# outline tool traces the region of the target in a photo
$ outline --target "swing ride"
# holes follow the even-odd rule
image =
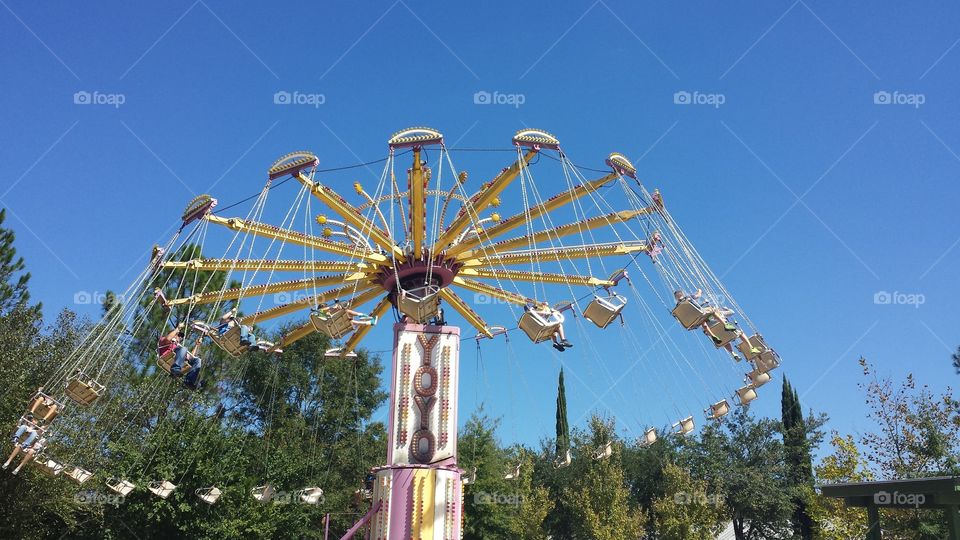
[[[750,366],[745,379],[718,393],[700,376],[711,395],[703,417],[719,422],[736,406],[751,403],[781,360],[696,250],[667,209],[659,191],[649,192],[637,178],[637,170],[622,153],[610,153],[601,175],[591,180],[573,163],[552,134],[536,129],[519,130],[510,141],[514,159],[490,179],[471,189],[468,174],[456,168],[440,131],[416,126],[390,136],[379,182],[369,188],[353,182],[351,200],[332,188],[313,153],[296,151],[277,160],[267,171],[267,181],[245,215],[227,215],[237,204],[217,210],[218,200],[206,194],[194,198],[182,213],[179,230],[165,246],[155,249],[150,262],[123,297],[139,299],[108,313],[28,404],[28,411],[48,425],[66,415],[82,426],[97,408],[115,403],[109,386],[117,363],[130,356],[131,343],[122,333],[148,324],[144,313],[156,306],[165,309],[164,327],[153,331],[173,341],[163,355],[141,350],[165,373],[195,380],[202,368],[201,352],[186,352],[189,336],[197,336],[195,351],[212,345],[238,364],[253,350],[276,354],[313,333],[325,334],[333,345],[325,354],[329,362],[354,358],[362,342],[393,311],[393,352],[387,463],[373,471],[370,511],[364,518],[372,538],[459,538],[464,485],[476,480],[457,467],[457,435],[460,329],[447,324],[447,306],[473,330],[477,344],[513,333],[563,352],[575,346],[568,335],[575,324],[589,349],[595,349],[588,332],[618,333],[642,355],[633,329],[652,326],[659,337],[649,342],[670,352],[662,354],[693,369],[681,348],[694,342],[704,356],[716,350]],[[52,477],[62,474],[81,485],[96,475],[73,462],[96,461],[96,444],[72,456],[69,465],[43,451],[34,462],[37,469]],[[177,491],[174,477],[134,481],[133,472],[105,479],[108,489],[125,497],[140,487],[165,500]],[[267,207],[269,193],[292,179],[299,185],[291,204]],[[676,406],[670,430],[681,437],[695,431],[694,416]],[[544,158],[559,163],[560,172],[547,183],[535,181],[533,171]],[[248,494],[253,500],[268,504],[277,490],[268,477]],[[323,488],[311,485],[293,491],[303,503],[320,504]],[[223,499],[223,485],[193,491],[202,503],[217,504]],[[288,329],[274,343],[257,339],[254,333],[283,322]],[[633,285],[641,275],[659,304],[645,300]],[[643,447],[658,440],[657,428],[647,427],[638,441]],[[156,281],[159,275],[180,277],[175,291]],[[612,440],[591,455],[598,460],[612,456]],[[553,460],[558,468],[572,463],[569,447]],[[189,257],[174,256],[190,241],[201,246]],[[547,198],[540,193],[542,184],[562,186]],[[202,252],[222,247],[223,257],[209,258]],[[213,275],[223,276],[222,287],[208,287]],[[667,312],[677,321],[669,329],[661,320]],[[402,156],[410,157],[404,171],[395,170]],[[504,478],[520,477],[519,463]],[[596,328],[584,329],[580,315]],[[725,384],[721,375],[710,382]]]

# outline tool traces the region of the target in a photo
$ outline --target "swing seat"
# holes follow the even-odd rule
[[[363,488],[355,490],[354,495],[361,500],[372,500],[373,494],[372,490]]]
[[[702,325],[708,319],[708,314],[698,305],[689,299],[685,299],[677,304],[672,313],[674,317],[678,320],[685,329],[690,330],[694,329]]]
[[[168,374],[171,372],[173,364],[175,360],[175,352],[171,350],[157,359],[157,365]],[[188,362],[184,362],[180,369],[180,375],[184,375],[190,371],[191,367]]]
[[[254,499],[262,503],[266,503],[270,501],[273,497],[275,493],[274,488],[270,484],[266,484],[261,486],[256,487],[251,490],[251,493]]]
[[[313,311],[310,315],[310,319],[316,331],[328,336],[332,339],[339,339],[350,333],[353,329],[350,317],[346,309],[341,307],[337,308],[331,308],[329,314],[324,314],[319,311]]]
[[[31,400],[29,408],[35,419],[39,422],[43,422],[45,417],[50,416],[45,422],[49,422],[56,418],[56,417],[62,409],[63,405],[51,396],[41,392],[37,392]]]
[[[222,490],[214,486],[204,488],[200,488],[195,491],[196,495],[204,502],[211,505],[215,504],[218,501],[222,494]]]
[[[567,449],[562,459],[558,456],[555,462],[555,468],[563,468],[569,466],[572,461],[571,449]]]
[[[755,369],[747,374],[745,381],[747,384],[755,389],[762,386],[771,380],[771,376],[769,372],[761,371],[759,369]]]
[[[747,385],[737,390],[734,395],[739,405],[746,405],[758,397],[756,390],[753,386]]]
[[[409,317],[418,323],[424,323],[436,317],[439,312],[439,303],[440,299],[439,294],[440,288],[435,285],[430,285],[412,289],[408,291],[402,291],[398,296],[397,308],[400,312]]]
[[[767,349],[760,353],[753,362],[756,369],[763,372],[768,372],[779,367],[781,362],[779,357],[776,352],[771,349]]]
[[[341,347],[335,347],[337,348],[326,349],[324,356],[327,358],[357,358],[358,356],[355,352],[351,351],[346,351]]]
[[[725,399],[713,404],[704,411],[705,415],[708,420],[718,420],[730,412],[730,406],[727,400]]]
[[[725,323],[718,321],[708,326],[710,331],[718,340],[711,339],[717,349],[722,348],[738,337],[738,333],[736,330],[731,331],[725,328]]]
[[[88,377],[82,372],[78,373],[68,378],[65,389],[65,392],[68,397],[77,403],[84,406],[88,406],[97,401],[106,387],[92,378]]]
[[[549,313],[545,313],[533,310],[528,310],[520,318],[518,325],[534,343],[538,343],[549,340],[554,335],[565,320],[563,314],[557,311],[553,310]]]
[[[607,442],[604,447],[598,450],[593,456],[595,460],[600,460],[609,458],[612,454],[612,442]]]
[[[170,482],[165,480],[160,481],[153,481],[148,484],[148,490],[160,498],[165,499],[175,490],[177,486]]]
[[[223,334],[219,334],[217,328],[204,325],[206,329],[201,331],[207,335],[215,345],[234,358],[238,357],[247,351],[249,347],[241,344],[241,329],[239,323],[229,326],[227,331]]]
[[[764,338],[759,334],[755,334],[746,339],[749,344],[741,342],[737,346],[738,349],[743,356],[748,360],[753,360],[762,353],[759,352],[752,352],[752,349],[759,349],[761,352],[769,349],[765,342]]]
[[[136,488],[135,484],[129,481],[115,478],[109,478],[106,483],[108,489],[122,496],[127,496]]]
[[[514,480],[519,478],[521,465],[522,464],[518,463],[515,468],[511,471],[505,474],[504,479],[507,480]]]
[[[604,297],[596,297],[591,301],[583,312],[585,317],[601,329],[605,328],[617,318],[626,306],[626,298],[615,294]]]
[[[675,434],[681,435],[685,435],[693,431],[695,426],[693,416],[690,416],[672,424],[672,427],[675,428]]]
[[[65,474],[70,480],[79,485],[83,484],[91,478],[93,477],[93,473],[82,468],[74,466],[69,469]]]
[[[307,504],[318,504],[323,500],[324,492],[320,487],[307,487],[296,492],[297,497],[303,502]]]
[[[656,442],[658,437],[656,428],[648,428],[644,433],[642,437],[639,442],[640,447],[648,447],[652,445]]]
[[[47,476],[54,477],[62,473],[65,468],[65,465],[51,458],[44,456],[40,456],[32,462],[36,466],[37,466],[42,473]]]
[[[462,482],[464,486],[471,484],[476,482],[477,468],[475,465],[471,470],[470,474],[462,476]]]

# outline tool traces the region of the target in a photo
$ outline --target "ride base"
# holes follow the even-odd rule
[[[456,327],[397,323],[394,327],[394,344],[387,465],[375,469],[376,478],[371,506],[369,539],[375,540],[413,539],[418,540],[459,540],[461,536],[463,487],[460,470],[457,465],[457,415],[460,330]]]

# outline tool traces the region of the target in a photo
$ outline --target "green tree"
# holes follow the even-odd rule
[[[817,526],[808,512],[808,506],[814,495],[812,462],[809,442],[807,438],[807,424],[803,416],[799,399],[796,391],[784,377],[782,389],[781,407],[784,451],[788,474],[788,481],[793,492],[794,509],[792,523],[795,535],[804,540],[813,540]]]
[[[558,379],[558,386],[556,410],[556,453],[557,459],[563,459],[570,446],[569,435],[569,427],[567,419],[567,408],[566,401],[563,369],[561,368]]]
[[[0,209],[0,315],[9,313],[16,308],[26,308],[38,315],[40,311],[40,305],[28,306],[30,298],[28,287],[30,276],[29,272],[26,272],[24,259],[18,255],[14,246],[15,236],[14,230],[2,227],[6,217],[6,209]]]
[[[843,437],[833,432],[830,443],[833,450],[831,454],[823,458],[815,469],[816,480],[822,484],[849,482],[866,482],[874,479],[868,463],[861,454],[852,436]],[[819,524],[818,535],[824,540],[846,540],[850,538],[866,538],[867,529],[865,525],[867,517],[865,509],[847,506],[843,501],[819,496],[811,507],[811,513]]]
[[[663,469],[664,493],[652,501],[652,511],[656,525],[657,538],[664,540],[712,540],[720,533],[726,521],[719,494],[709,492],[706,481],[693,479],[689,472],[683,468],[668,462]]]

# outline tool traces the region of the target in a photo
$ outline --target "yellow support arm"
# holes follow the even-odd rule
[[[614,172],[599,179],[578,185],[571,189],[556,195],[547,200],[529,209],[529,214],[522,212],[502,220],[494,226],[484,229],[478,236],[465,239],[459,243],[450,247],[447,251],[447,256],[454,256],[477,246],[484,240],[494,238],[525,224],[527,219],[534,219],[572,202],[598,189],[618,177]]]
[[[319,304],[343,297],[354,292],[355,288],[365,294],[372,291],[374,296],[384,292],[380,285],[356,285],[352,284],[340,288],[332,289],[316,295],[296,300],[292,302],[252,314],[241,319],[242,324],[251,325],[302,310],[315,307]]]
[[[282,340],[270,351],[287,346],[305,337],[315,331],[314,323],[308,322],[292,330],[283,336]],[[343,349],[345,351],[351,351],[354,345],[373,328],[371,326],[363,326],[353,332],[347,344]],[[389,298],[385,296],[377,305],[371,313],[376,316],[380,316],[386,309],[390,305]],[[367,302],[370,298],[363,300],[364,295],[359,295],[347,303],[350,307]]]
[[[348,275],[323,276],[307,279],[283,281],[275,283],[236,288],[230,288],[220,291],[212,291],[193,295],[189,297],[168,300],[167,304],[173,306],[187,303],[196,304],[204,304],[217,302],[225,300],[233,300],[276,293],[305,290],[316,287],[323,287],[340,284],[346,282],[367,280],[367,275],[360,272]]]
[[[288,260],[248,259],[250,260],[224,259],[193,259],[188,261],[171,261],[163,263],[162,267],[169,269],[185,269],[203,271],[246,271],[311,272],[338,273],[367,272],[375,271],[380,267],[364,263],[358,263]]]
[[[627,241],[629,242],[575,246],[566,246],[554,248],[544,248],[504,253],[487,257],[480,257],[463,262],[465,267],[497,267],[538,262],[547,262],[619,255],[629,255],[635,253],[648,251],[649,247],[645,241]]]
[[[563,274],[532,272],[477,268],[465,268],[460,271],[459,275],[479,278],[540,283],[562,284],[571,285],[601,287],[607,287],[615,285],[614,281],[601,279],[589,276],[567,275]]]
[[[479,221],[481,212],[485,210],[519,174],[522,167],[526,166],[533,158],[537,154],[537,150],[529,149],[523,157],[501,173],[492,181],[483,185],[479,191],[468,201],[464,205],[453,221],[436,242],[433,247],[434,252],[442,250],[453,241],[472,223]]]
[[[458,277],[454,278],[453,283],[457,285],[473,292],[484,294],[491,297],[515,304],[523,306],[536,303],[533,299],[528,298],[518,294],[507,291],[467,278]]]
[[[489,337],[493,337],[485,321],[464,301],[453,291],[448,288],[443,288],[439,293],[442,299],[446,301],[450,306],[464,317],[471,325],[475,327],[480,334]]]
[[[345,344],[342,348],[343,353],[346,354],[353,351],[361,340],[372,330],[373,326],[362,326],[353,332]],[[369,314],[376,317],[382,317],[387,311],[391,304],[389,297],[385,296],[373,309]]]
[[[576,233],[630,220],[640,215],[645,214],[647,210],[626,210],[595,217],[537,232],[532,234],[496,242],[488,246],[466,252],[461,255],[462,258],[468,258],[492,252],[500,252],[520,247],[526,247],[553,240]]]
[[[224,226],[236,231],[251,233],[255,235],[313,248],[348,257],[353,257],[373,263],[380,264],[387,264],[388,260],[385,256],[354,247],[344,243],[336,242],[294,231],[260,223],[236,218],[224,218],[208,213],[204,218],[209,222]]]
[[[314,182],[301,173],[296,177],[301,184],[307,186],[315,197],[323,202],[347,223],[366,235],[376,244],[388,252],[393,251],[395,256],[399,259],[403,257],[403,252],[389,237],[386,231],[379,228],[373,222],[362,215],[361,211],[349,203],[330,188]]]
[[[420,147],[414,147],[413,154],[413,163],[411,171],[408,176],[410,223],[409,236],[413,241],[413,258],[419,258],[422,254],[426,230],[426,193],[428,180],[425,176],[420,157]]]

